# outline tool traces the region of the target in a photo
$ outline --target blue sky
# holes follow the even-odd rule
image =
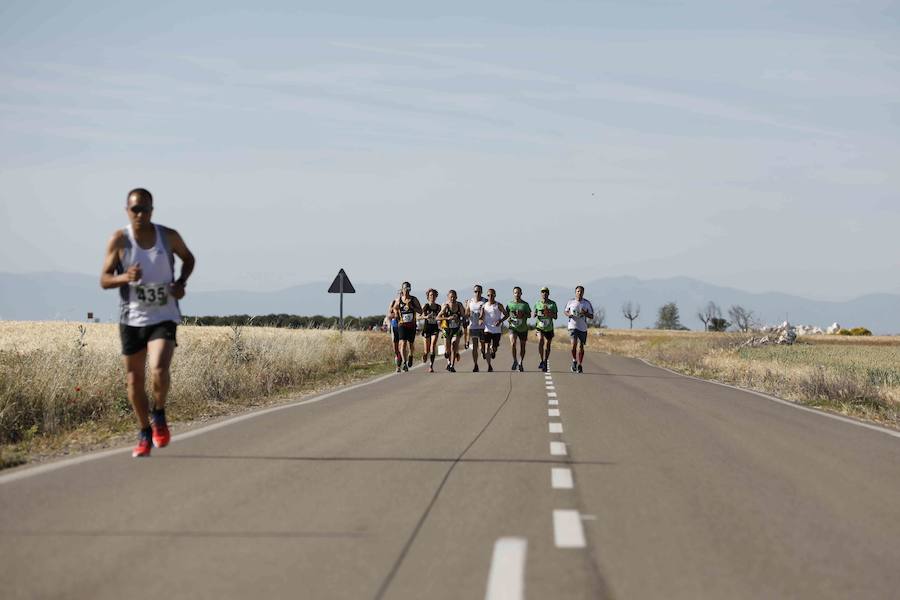
[[[355,280],[465,285],[498,277],[560,281],[626,274],[644,278],[685,275],[755,291],[776,290],[835,300],[874,291],[900,292],[897,234],[900,225],[900,4],[893,2],[656,2],[532,2],[437,5],[422,2],[321,4],[270,3],[250,8],[231,3],[79,3],[3,2],[0,13],[0,271],[98,271],[104,239],[123,222],[122,205],[127,189],[141,185],[155,192],[157,220],[179,229],[200,258],[195,287],[270,289],[312,280],[330,280],[341,265]]]

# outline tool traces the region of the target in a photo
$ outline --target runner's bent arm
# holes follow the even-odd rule
[[[181,273],[179,277],[173,284],[173,294],[178,300],[184,296],[186,283],[194,268],[195,264],[195,258],[186,245],[179,233],[173,229],[169,229],[167,233],[169,238],[170,246],[174,254],[180,258],[182,262],[181,267]]]
[[[116,274],[116,269],[120,261],[119,253],[123,246],[124,242],[124,233],[119,229],[110,239],[107,246],[100,278],[100,284],[101,288],[106,289],[118,288],[139,280],[141,276],[141,270],[138,265],[134,265],[125,272],[120,274]]]

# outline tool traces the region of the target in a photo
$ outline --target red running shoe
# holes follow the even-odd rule
[[[133,458],[144,457],[149,457],[151,452],[151,442],[148,438],[141,437],[136,447],[133,449],[132,454]]]
[[[158,423],[151,423],[152,433],[152,438],[153,446],[157,448],[162,448],[168,445],[170,441],[170,433],[166,423],[156,424]]]

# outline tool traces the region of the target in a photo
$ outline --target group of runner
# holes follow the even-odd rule
[[[538,334],[539,370],[547,372],[558,311],[557,303],[550,298],[550,290],[546,286],[540,289],[541,297],[532,308],[522,297],[522,287],[513,287],[513,297],[505,306],[496,300],[496,290],[489,287],[484,298],[482,285],[473,286],[473,296],[464,303],[459,301],[455,290],[449,290],[444,304],[437,303],[438,291],[433,288],[426,290],[426,303],[422,304],[411,292],[412,287],[409,282],[403,282],[397,296],[388,307],[386,317],[393,338],[397,372],[408,371],[413,365],[416,335],[420,328],[424,343],[422,362],[428,365],[428,371],[433,374],[439,339],[443,339],[444,356],[447,371],[456,373],[456,366],[460,358],[459,345],[462,340],[465,349],[471,348],[474,365],[472,371],[479,372],[479,355],[486,363],[488,372],[492,372],[505,323],[508,330],[513,363],[511,369],[523,372],[530,317],[535,317],[534,327]],[[584,346],[587,340],[588,323],[594,318],[594,310],[590,301],[584,298],[584,287],[579,285],[575,290],[575,297],[568,301],[564,309],[571,341],[572,372],[583,373]]]
[[[170,384],[170,367],[176,345],[176,332],[181,316],[178,300],[184,297],[188,280],[195,266],[195,258],[178,232],[153,222],[153,197],[147,189],[137,188],[127,194],[125,208],[129,225],[114,232],[107,244],[100,280],[101,288],[118,290],[120,298],[120,334],[128,395],[140,428],[137,445],[132,452],[133,457],[149,457],[152,447],[165,447],[171,441],[165,410]],[[536,317],[535,328],[539,334],[540,370],[547,371],[558,308],[546,287],[541,289],[541,298],[533,308],[522,299],[522,288],[513,288],[513,299],[506,306],[496,301],[496,291],[490,288],[486,298],[482,296],[482,285],[473,286],[473,297],[462,304],[453,289],[448,292],[446,302],[438,304],[438,290],[428,289],[424,306],[411,293],[411,284],[404,282],[398,295],[387,310],[395,345],[398,372],[412,367],[417,321],[421,320],[425,346],[422,358],[433,373],[439,337],[443,338],[447,371],[455,372],[460,356],[459,346],[462,339],[466,349],[471,346],[475,372],[479,371],[479,354],[492,372],[504,324],[509,328],[514,370],[523,371],[529,318]],[[575,297],[565,307],[572,343],[572,370],[581,373],[588,322],[595,315],[591,303],[583,298],[584,288],[578,286]],[[147,396],[145,374],[149,369],[153,403]],[[175,278],[175,256],[181,260],[180,275]]]

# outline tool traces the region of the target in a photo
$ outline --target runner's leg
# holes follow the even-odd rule
[[[154,400],[153,409],[164,410],[170,386],[170,367],[176,344],[172,340],[159,339],[149,341],[147,352]]]
[[[123,356],[126,370],[126,376],[127,396],[134,409],[139,426],[142,430],[149,427],[149,411],[145,385],[145,370],[147,354],[146,349],[134,354]]]

